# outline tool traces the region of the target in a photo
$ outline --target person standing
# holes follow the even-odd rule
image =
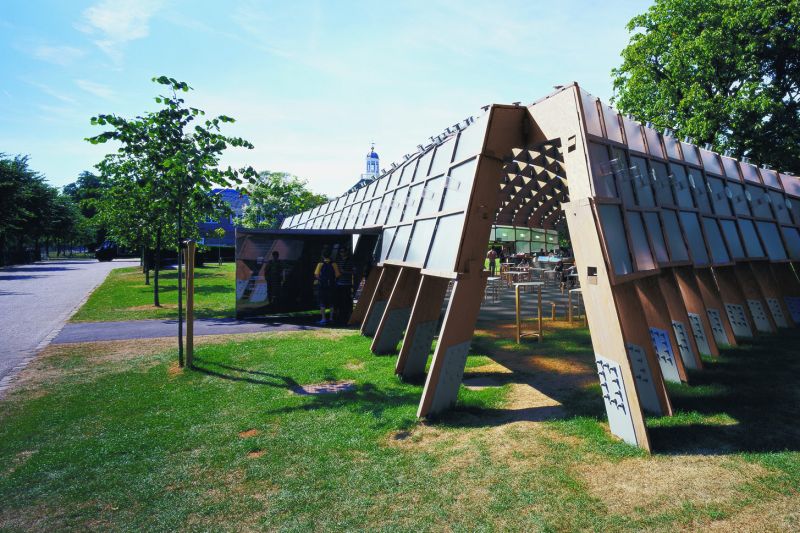
[[[353,262],[348,249],[343,246],[339,248],[336,262],[340,275],[336,281],[336,285],[334,307],[334,319],[337,324],[346,325],[349,321],[353,306],[353,290],[355,274]]]
[[[335,293],[336,280],[341,276],[337,266],[331,259],[330,251],[326,249],[322,253],[322,261],[318,263],[315,272],[315,278],[318,285],[321,319],[318,325],[327,325],[333,320],[333,301]],[[331,308],[330,319],[326,318],[327,308]]]
[[[496,266],[497,254],[494,248],[490,248],[487,255],[489,267],[490,276],[496,276]]]

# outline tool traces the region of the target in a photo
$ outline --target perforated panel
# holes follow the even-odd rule
[[[669,337],[668,332],[657,328],[649,328],[652,342],[657,355],[664,379],[668,381],[679,383],[681,382],[677,365]]]
[[[686,367],[694,369],[698,368],[691,347],[691,345],[685,324],[681,322],[673,320],[672,324],[682,361]]]
[[[787,328],[788,324],[787,320],[779,301],[777,298],[767,298],[766,301],[771,314],[777,326],[783,328]]]
[[[724,303],[725,310],[734,333],[735,337],[740,338],[751,338],[753,334],[745,313],[744,308],[738,304]]]
[[[731,343],[728,339],[727,334],[724,328],[721,316],[720,311],[716,309],[707,309],[707,313],[710,324],[712,330],[712,334],[717,344],[728,345]]]
[[[700,353],[704,355],[711,355],[711,350],[704,329],[700,315],[693,313],[688,313],[689,323]]]
[[[747,303],[757,331],[762,332],[771,332],[772,328],[762,303],[760,300],[748,299]]]
[[[598,375],[610,426],[611,432],[630,444],[637,445],[630,408],[625,388],[620,365],[613,361],[605,358],[598,354],[595,354]]]
[[[629,357],[641,404],[643,409],[655,414],[662,414],[662,410],[658,398],[651,371],[646,357],[644,348],[634,344],[628,344],[627,347]]]
[[[785,297],[785,301],[790,315],[792,319],[795,323],[800,323],[800,297]]]

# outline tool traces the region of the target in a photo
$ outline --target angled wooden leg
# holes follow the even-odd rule
[[[753,279],[758,285],[765,299],[770,314],[776,326],[780,328],[794,327],[795,323],[790,314],[782,293],[781,286],[778,280],[774,277],[768,262],[752,262],[748,264],[751,270]]]
[[[800,282],[798,279],[796,270],[797,266],[790,263],[771,263],[769,266],[773,277],[781,290],[782,298],[791,319],[796,324],[800,324]]]
[[[678,267],[671,270],[687,312],[691,330],[700,354],[718,356],[719,352],[716,339],[709,320],[706,306],[702,296],[692,267]],[[724,330],[720,332],[724,335]]]
[[[395,352],[398,344],[402,337],[410,316],[415,294],[420,281],[420,270],[416,268],[403,267],[399,273],[376,331],[371,346],[371,351],[375,354],[385,354]]]
[[[404,379],[409,380],[424,375],[427,361],[436,332],[449,281],[448,279],[426,275],[422,275],[407,326],[404,340],[397,360],[395,372]]]
[[[748,263],[740,263],[730,267],[745,298],[752,322],[756,330],[761,333],[773,333],[777,331],[777,325],[767,306],[767,302],[760,285]]]
[[[738,339],[750,339],[754,335],[752,326],[753,322],[745,297],[740,288],[739,283],[731,267],[715,267],[713,270],[714,277],[724,306],[725,313],[733,330],[734,336]]]
[[[482,271],[476,271],[469,276],[465,276],[455,281],[431,365],[427,377],[417,415],[423,417],[437,415],[449,409],[455,405],[476,323],[487,278]]]
[[[400,267],[389,265],[384,265],[381,272],[378,282],[367,309],[365,315],[361,329],[361,334],[370,337],[374,335],[381,319],[400,269]]]
[[[361,293],[351,315],[348,325],[360,325],[365,317],[379,280],[382,271],[382,267],[377,266],[372,268],[365,282]]]
[[[727,313],[720,293],[710,269],[705,268],[693,270],[694,275],[707,310],[707,315],[715,339],[718,345],[725,345],[736,346],[738,343]]]
[[[673,327],[680,355],[686,367],[694,369],[702,369],[703,367],[698,346],[695,337],[691,332],[688,313],[673,275],[669,272],[663,272],[657,276],[659,287],[666,303],[666,308]]]
[[[636,287],[645,320],[648,326],[653,345],[654,345],[665,380],[676,382],[684,382],[688,380],[683,359],[680,355],[677,338],[667,311],[667,306],[656,279],[650,277],[631,282]]]

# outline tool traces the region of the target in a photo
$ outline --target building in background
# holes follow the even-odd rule
[[[345,194],[349,194],[349,193],[367,185],[376,179],[377,179],[381,172],[380,169],[380,164],[379,155],[374,150],[374,143],[372,143],[370,151],[366,156],[366,172],[362,174],[358,182],[349,189]]]
[[[244,194],[234,189],[220,188],[212,189],[212,194],[216,194],[221,196],[224,202],[228,204],[232,212],[228,217],[224,217],[219,220],[208,220],[199,224],[199,228],[201,237],[201,244],[210,247],[221,247],[234,249],[235,243],[234,233],[235,227],[235,219],[242,216],[244,207],[249,204],[249,198]],[[220,238],[214,235],[216,228],[223,228],[225,231],[225,236]]]

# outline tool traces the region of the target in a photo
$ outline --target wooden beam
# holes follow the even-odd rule
[[[353,326],[358,325],[360,326],[365,316],[370,304],[382,272],[382,267],[378,266],[374,266],[369,273],[365,282],[358,300],[351,315],[348,325]]]
[[[420,282],[420,272],[419,268],[402,267],[397,277],[386,306],[375,333],[371,346],[371,351],[375,354],[383,354],[394,353],[407,325],[417,288]]]
[[[399,273],[400,267],[392,265],[384,265],[381,272],[379,279],[368,308],[365,314],[365,318],[361,327],[361,335],[372,337],[375,333],[381,319],[397,277]]]
[[[437,331],[442,307],[450,280],[426,275],[422,275],[406,330],[406,334],[396,364],[395,372],[406,380],[412,380],[424,375],[427,361],[435,335]]]

